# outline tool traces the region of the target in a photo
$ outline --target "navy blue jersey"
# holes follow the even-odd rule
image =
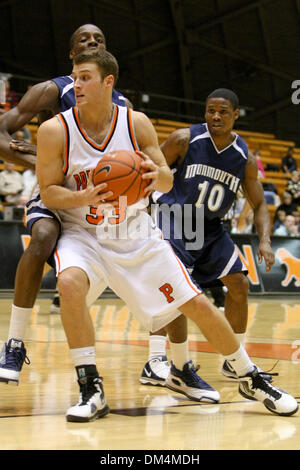
[[[52,79],[53,82],[55,82],[59,90],[59,93],[61,105],[61,112],[65,111],[75,106],[75,98],[73,84],[74,82],[72,76],[61,76]],[[112,102],[120,106],[126,106],[125,97],[121,93],[114,89],[112,95]]]
[[[224,231],[221,220],[230,209],[236,197],[236,194],[243,179],[248,157],[248,147],[244,140],[237,135],[229,146],[220,151],[216,147],[208,130],[207,124],[197,124],[190,127],[191,136],[187,153],[184,159],[179,165],[173,167],[174,181],[171,191],[165,194],[154,192],[152,196],[153,201],[160,205],[164,204],[168,206],[179,205],[184,208],[174,219],[170,218],[168,230],[170,242],[180,258],[187,265],[192,265],[199,256],[199,250],[186,250],[186,240],[184,234],[184,229],[181,230],[182,238],[178,238],[174,234],[178,227],[187,221],[186,215],[184,221],[182,214],[188,214],[185,208],[189,208],[188,216],[190,220],[191,227],[195,230],[196,208],[204,207],[204,244],[201,251],[222,237]],[[157,222],[165,236],[166,228],[159,212]]]
[[[216,219],[221,219],[230,209],[236,197],[237,191],[243,178],[248,156],[248,149],[247,145],[243,139],[237,135],[232,143],[227,147],[220,151],[217,149],[211,137],[206,124],[197,124],[190,127],[191,136],[187,153],[182,163],[178,166],[174,166],[174,182],[172,190],[165,194],[160,195],[156,193],[154,196],[159,203],[166,203],[169,205],[176,203],[181,205],[190,204],[197,206],[204,205],[205,214],[205,218],[209,220]]]

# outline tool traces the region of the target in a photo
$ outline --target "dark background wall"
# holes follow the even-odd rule
[[[149,115],[170,118],[179,118],[188,122],[203,119],[203,101],[212,90],[219,87],[227,87],[236,90],[246,114],[241,117],[237,127],[264,132],[275,133],[277,138],[295,141],[300,147],[300,105],[292,104],[292,83],[300,78],[299,48],[300,44],[300,0],[66,0],[1,0],[0,5],[0,73],[12,73],[12,86],[20,93],[25,93],[28,84],[55,76],[69,73],[71,69],[68,54],[70,36],[77,27],[85,23],[93,23],[100,27],[106,35],[108,48],[118,59],[121,71],[118,88],[125,91],[136,107],[145,109]],[[150,101],[147,105],[140,99],[143,93],[150,94]],[[160,95],[181,99],[164,99]]]

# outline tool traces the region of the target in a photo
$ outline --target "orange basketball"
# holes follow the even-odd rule
[[[116,150],[104,155],[98,163],[93,172],[93,181],[94,185],[102,183],[107,183],[107,187],[104,192],[113,191],[113,196],[105,200],[108,201],[112,201],[117,199],[121,196],[127,196],[127,206],[134,204],[144,197],[144,188],[150,183],[142,179],[142,175],[144,171],[141,166],[143,159],[133,151],[125,150]]]

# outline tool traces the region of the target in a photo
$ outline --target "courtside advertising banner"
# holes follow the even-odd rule
[[[257,235],[231,235],[237,247],[240,258],[248,270],[248,277],[250,285],[250,293],[271,293],[277,294],[300,293],[300,238],[276,237],[272,237],[272,246],[275,256],[275,263],[270,273],[266,273],[264,260],[260,266],[258,263],[257,251],[259,246],[259,241]],[[0,290],[13,290],[16,270],[20,257],[29,244],[30,238],[26,229],[21,222],[12,222],[0,221]],[[50,290],[54,290],[56,286],[54,270],[46,264],[44,268],[44,274],[41,289]]]

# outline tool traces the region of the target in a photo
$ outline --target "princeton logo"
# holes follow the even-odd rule
[[[295,279],[295,286],[300,286],[300,260],[294,257],[287,249],[283,248],[279,248],[276,253],[277,258],[279,259],[280,263],[285,265],[287,269],[287,273],[285,278],[281,283],[281,285],[285,287],[286,286],[294,279]]]

